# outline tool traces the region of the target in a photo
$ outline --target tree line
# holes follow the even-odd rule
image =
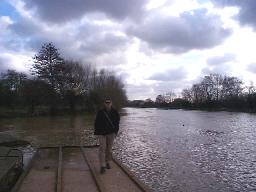
[[[215,73],[216,74],[212,74],[204,76],[200,82],[192,85],[191,88],[183,89],[181,94],[182,96],[178,98],[175,93],[171,92],[164,94],[158,95],[154,101],[150,99],[129,101],[127,106],[134,107],[148,107],[167,108],[171,108],[178,109],[176,108],[191,109],[221,110],[241,111],[250,112],[256,112],[256,88],[252,85],[244,87],[244,83],[239,78]]]
[[[102,103],[103,96],[109,96],[111,97],[116,108],[121,108],[125,103],[127,98],[123,83],[114,73],[103,69],[102,70],[98,70],[89,64],[83,64],[77,61],[62,59],[58,50],[52,43],[45,43],[33,58],[33,63],[30,74],[21,73],[14,70],[10,70],[0,75],[0,100],[1,116],[9,116],[4,113],[14,113],[14,112],[34,115],[39,114],[58,114],[62,112],[67,112],[74,113],[78,111],[87,111],[91,112],[97,110]]]
[[[225,75],[217,74],[211,74],[204,77],[199,83],[193,84],[191,88],[182,90],[182,95],[184,100],[187,101],[188,105],[197,108],[222,109],[228,109],[232,110],[241,111],[256,112],[256,90],[253,85],[245,87],[243,85],[244,83],[239,78]]]

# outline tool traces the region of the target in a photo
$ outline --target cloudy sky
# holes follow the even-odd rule
[[[86,63],[90,63],[99,69],[103,68],[115,71],[118,76],[123,79],[129,99],[143,99],[150,98],[154,99],[157,95],[172,91],[179,93],[183,88],[187,88],[204,76],[211,73],[217,73],[235,76],[243,80],[245,84],[256,83],[256,0],[132,0],[126,1],[116,0],[0,0],[0,73],[10,68],[27,73],[32,63],[32,59],[44,42],[53,42],[64,58],[77,60]]]

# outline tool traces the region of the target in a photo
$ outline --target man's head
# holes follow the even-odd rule
[[[105,97],[104,102],[104,107],[109,110],[110,108],[111,110],[112,102],[112,101],[110,97]]]

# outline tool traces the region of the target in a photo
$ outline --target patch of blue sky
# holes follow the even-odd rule
[[[211,1],[209,0],[197,0],[197,1],[199,4],[208,3]]]
[[[9,16],[12,20],[16,21],[14,20],[17,20],[19,14],[18,13],[14,7],[9,3],[7,3],[9,2],[5,0],[1,0],[0,3],[0,16]]]

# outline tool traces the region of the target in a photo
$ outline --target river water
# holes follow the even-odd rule
[[[138,177],[150,186],[156,191],[243,191],[256,191],[256,116],[251,114],[228,112],[211,112],[195,111],[173,110],[142,109],[126,108],[127,115],[123,116],[121,124],[122,130],[118,138],[115,151],[119,159],[136,173]]]
[[[252,114],[229,112],[215,112],[171,110],[147,109],[125,108],[122,112],[119,134],[115,141],[113,152],[115,157],[128,167],[145,183],[156,192],[181,191],[197,192],[226,191],[256,191],[256,115]],[[0,132],[7,133],[31,141],[33,146],[60,145],[93,145],[97,143],[97,139],[92,135],[93,131],[93,116],[83,115],[79,115],[74,117],[67,116],[51,118],[45,117],[33,118],[11,119],[1,120],[0,125]]]

